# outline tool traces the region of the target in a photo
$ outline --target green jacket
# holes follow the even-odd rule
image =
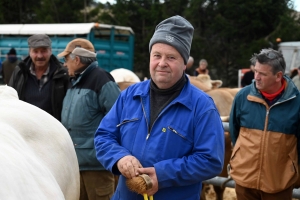
[[[96,155],[94,145],[94,135],[102,119],[111,108],[121,92],[118,86],[114,81],[113,77],[109,73],[98,67],[98,62],[94,61],[76,80],[73,80],[72,85],[68,90],[63,102],[62,123],[69,132],[70,135],[74,144],[79,164],[80,170],[105,170],[96,158]]]
[[[269,107],[255,86],[255,82],[241,90],[236,96],[233,103],[230,118],[230,134],[234,147],[230,161],[231,169],[230,173],[232,178],[240,185],[244,187],[261,190],[267,193],[276,193],[285,189],[294,184],[298,176],[298,165],[300,148],[300,142],[299,138],[300,132],[300,97],[299,92],[290,78],[284,76],[287,84],[281,97],[276,103]]]

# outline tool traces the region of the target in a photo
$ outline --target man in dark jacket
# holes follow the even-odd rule
[[[63,102],[62,123],[68,131],[73,141],[78,160],[80,172],[80,200],[107,200],[111,198],[114,192],[114,175],[103,167],[101,163],[97,161],[94,145],[94,134],[99,124],[103,118],[109,111],[120,94],[120,90],[110,73],[107,72],[98,66],[97,58],[93,44],[89,40],[78,38],[73,40],[67,45],[65,50],[58,55],[58,57],[64,57],[65,65],[68,69],[69,76],[72,76],[71,86],[68,90]]]
[[[60,121],[61,117],[62,103],[68,87],[69,81],[69,77],[67,71],[53,54],[52,56],[51,41],[48,35],[42,34],[37,34],[28,38],[29,54],[15,69],[8,84],[10,86],[16,89],[19,95],[19,99],[36,106],[47,112]]]

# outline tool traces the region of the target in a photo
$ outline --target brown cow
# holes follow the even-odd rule
[[[205,92],[212,97],[221,116],[227,116],[228,119],[231,109],[233,101],[235,95],[239,89],[222,88],[218,88]],[[228,177],[227,168],[227,166],[229,162],[232,151],[232,146],[230,137],[229,132],[224,132],[225,140],[225,153],[223,170],[222,171],[219,175],[221,177]],[[217,186],[213,186],[214,189],[216,194],[216,198],[217,200],[221,200],[223,199],[223,195],[225,188],[224,188]],[[202,198],[202,200],[206,199]]]
[[[222,83],[222,81],[220,80],[211,80],[210,76],[206,74],[201,74],[197,76],[188,76],[191,83],[192,84],[201,90],[205,92],[209,91],[209,90],[221,87]]]
[[[205,92],[210,96],[211,96],[214,101],[217,108],[221,116],[229,116],[231,109],[232,104],[234,97],[226,90],[224,90],[220,88],[216,89],[215,89]]]
[[[193,85],[202,90],[212,97],[219,112],[222,117],[222,121],[228,121],[230,112],[234,97],[241,88],[220,88],[222,81],[215,80],[211,80],[209,75],[199,75],[196,77],[189,77]],[[225,151],[224,164],[223,169],[219,176],[224,177],[228,177],[227,168],[230,158],[232,151],[232,147],[229,132],[225,132]],[[214,186],[215,191],[217,200],[223,200],[223,194],[225,189],[218,186]],[[200,199],[205,200],[205,193],[207,189],[207,185],[203,185],[202,193]]]
[[[131,85],[135,84],[137,82],[117,82],[118,85],[121,91],[125,90],[125,89]]]

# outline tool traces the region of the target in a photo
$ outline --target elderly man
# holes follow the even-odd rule
[[[84,39],[76,39],[71,41],[63,52],[57,56],[65,58],[65,66],[69,69],[69,73],[72,77],[71,86],[68,90],[63,103],[62,123],[69,132],[74,144],[79,164],[80,172],[80,200],[109,200],[114,191],[114,177],[112,173],[104,169],[102,165],[97,161],[94,145],[94,134],[100,122],[113,105],[120,93],[119,88],[110,74],[98,66],[95,50],[91,42]]]
[[[129,191],[126,185],[126,179],[132,179],[140,174],[147,174],[153,186],[143,192],[157,200],[178,199],[183,200],[200,200],[201,182],[217,175],[222,171],[224,156],[224,131],[220,117],[212,99],[202,91],[191,85],[188,78],[184,73],[189,56],[193,34],[193,26],[185,19],[180,16],[173,16],[158,24],[149,45],[150,55],[150,69],[151,79],[133,85],[124,90],[111,110],[102,121],[95,135],[95,144],[98,160],[108,169],[114,173],[121,175],[115,194],[112,199],[133,200],[142,200],[143,196]]]
[[[10,86],[16,89],[18,93],[19,99],[36,106],[47,112],[60,121],[61,117],[62,103],[68,87],[69,81],[69,77],[66,70],[54,55],[52,55],[51,42],[49,36],[42,34],[37,34],[28,38],[29,54],[30,55],[17,65],[8,84]]]

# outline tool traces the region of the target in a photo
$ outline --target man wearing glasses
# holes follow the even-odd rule
[[[94,134],[103,118],[109,111],[120,94],[120,90],[110,73],[98,66],[97,57],[93,44],[86,39],[78,38],[69,42],[65,50],[58,55],[58,57],[63,57],[65,61],[64,66],[68,68],[69,75],[71,76],[71,86],[68,90],[63,102],[62,123],[68,131],[73,141],[78,160],[80,172],[80,200],[106,200],[110,199],[114,192],[115,181],[114,176],[111,172],[105,170],[101,163],[97,160],[94,145]]]
[[[281,53],[272,49],[264,49],[258,54],[254,54],[250,61],[255,63],[255,74],[253,83],[243,88],[235,97],[230,116],[230,132],[234,148],[232,153],[230,162],[231,168],[230,172],[231,176],[236,182],[236,189],[237,199],[244,200],[272,199],[273,200],[292,199],[292,192],[298,177],[299,146],[300,116],[300,97],[299,92],[289,77],[284,74],[286,66],[284,59]]]
[[[60,121],[61,117],[62,103],[68,87],[69,81],[69,77],[67,71],[53,54],[52,55],[51,41],[48,35],[42,34],[31,35],[28,39],[29,55],[25,59],[16,66],[8,84],[10,86],[14,88],[18,92],[19,99],[36,106],[47,112]]]

